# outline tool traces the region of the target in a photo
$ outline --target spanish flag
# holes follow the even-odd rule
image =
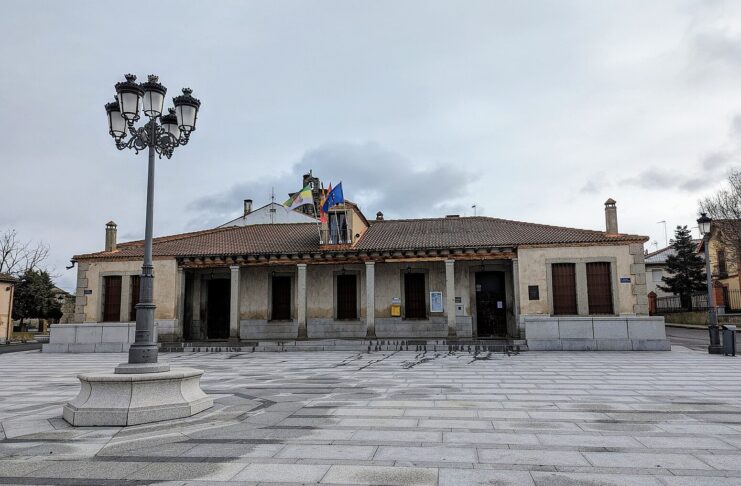
[[[303,205],[309,204],[313,205],[313,197],[311,188],[307,185],[300,191],[296,193],[282,204],[288,210],[292,210]]]
[[[325,202],[328,194],[332,192],[332,187],[331,183],[330,183],[320,203],[319,209],[320,211],[320,222],[325,223],[323,222],[327,222],[327,213],[323,208]]]

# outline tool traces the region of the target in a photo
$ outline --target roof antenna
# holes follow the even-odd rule
[[[274,209],[276,209],[272,206],[275,204],[275,200],[274,187],[271,187],[271,210],[269,211],[271,222],[271,224],[274,224]]]
[[[663,220],[656,223],[657,224],[663,224],[664,228],[665,242],[665,247],[668,247],[667,225],[667,224],[666,220]]]
[[[471,206],[474,211],[474,216],[477,216],[477,204],[474,204]]]

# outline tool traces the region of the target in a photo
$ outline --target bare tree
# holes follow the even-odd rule
[[[27,271],[34,270],[43,270],[42,266],[48,257],[49,251],[49,246],[40,241],[34,245],[32,241],[23,241],[18,238],[17,232],[13,229],[10,229],[0,234],[0,273],[10,274],[16,276],[23,276]]]
[[[728,176],[728,187],[718,190],[715,194],[700,201],[700,211],[706,213],[714,220],[713,224],[718,230],[717,235],[726,254],[726,259],[738,265],[741,258],[741,170],[735,168]]]

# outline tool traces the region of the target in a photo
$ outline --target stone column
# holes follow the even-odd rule
[[[588,293],[586,269],[586,262],[577,262],[575,267],[576,275],[577,306],[578,315],[583,316],[589,315]]]
[[[448,333],[448,337],[456,337],[456,323],[455,300],[455,283],[454,274],[455,268],[453,259],[449,259],[445,261],[446,290],[445,295],[445,303],[447,315]]]
[[[375,338],[375,262],[367,261],[365,262],[366,278],[366,313],[367,337],[371,338]]]
[[[307,308],[306,295],[306,282],[307,264],[297,264],[298,271],[297,286],[297,309],[298,331],[298,339],[307,338],[307,319],[306,312]]]
[[[119,322],[131,322],[130,316],[131,288],[131,275],[122,275],[121,280],[120,313]]]
[[[519,276],[519,264],[517,258],[513,258],[512,261],[513,290],[513,294],[514,306],[513,313],[515,324],[515,328],[521,338],[524,333],[520,325],[520,299]]]
[[[239,312],[240,304],[239,300],[240,290],[240,266],[236,265],[232,265],[230,268],[231,275],[230,290],[230,313],[229,340],[239,340]]]
[[[184,333],[184,319],[185,289],[185,283],[186,276],[182,267],[178,267],[177,272],[177,283],[176,306],[176,324],[175,333],[177,339],[183,339]]]

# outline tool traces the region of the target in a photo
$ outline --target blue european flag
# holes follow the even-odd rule
[[[342,184],[340,181],[327,195],[324,203],[322,206],[322,211],[327,213],[330,208],[338,204],[345,202],[342,188]]]

